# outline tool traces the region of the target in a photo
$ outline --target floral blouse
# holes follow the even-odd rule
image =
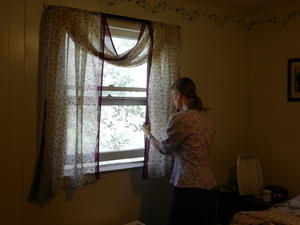
[[[197,187],[205,189],[213,189],[216,184],[215,178],[209,167],[210,151],[212,140],[215,133],[215,130],[213,125],[206,116],[204,112],[199,112],[198,110],[188,109],[187,110],[176,113],[170,117],[165,137],[160,141],[158,141],[154,138],[149,139],[156,149],[157,149],[163,154],[173,154],[175,157],[175,162],[172,175],[170,182],[175,186],[180,187]]]

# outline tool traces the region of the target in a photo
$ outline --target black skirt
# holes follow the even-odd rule
[[[209,190],[198,188],[184,188],[174,187],[173,199],[169,221],[169,225],[216,225],[217,219],[217,196],[215,190]]]

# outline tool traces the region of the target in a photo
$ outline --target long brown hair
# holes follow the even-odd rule
[[[201,99],[198,95],[197,93],[196,86],[193,81],[190,78],[184,77],[175,81],[173,85],[171,87],[172,90],[177,91],[181,94],[183,95],[190,100],[190,102],[188,106],[189,109],[195,109],[199,111],[207,111],[208,109],[204,107]]]

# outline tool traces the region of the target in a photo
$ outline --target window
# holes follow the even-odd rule
[[[78,160],[78,156],[73,155],[76,134],[74,133],[79,130],[87,135],[90,131],[88,127],[95,127],[91,124],[96,122],[97,110],[92,114],[83,114],[82,118],[87,126],[82,128],[78,128],[78,123],[74,123],[74,118],[78,118],[76,105],[75,70],[76,66],[78,71],[85,70],[84,74],[89,74],[89,78],[82,84],[86,86],[84,95],[85,101],[85,112],[89,111],[96,110],[95,105],[101,100],[101,111],[99,144],[100,160],[100,171],[106,171],[127,168],[142,167],[144,158],[144,133],[140,130],[140,126],[144,123],[146,115],[146,98],[147,76],[147,63],[134,67],[122,67],[116,66],[104,61],[103,74],[102,93],[101,99],[96,99],[92,93],[95,88],[102,88],[93,83],[94,78],[99,75],[99,69],[100,65],[98,59],[90,54],[86,54],[86,67],[82,66],[80,63],[76,65],[76,60],[80,60],[75,56],[76,46],[71,36],[67,35],[66,50],[69,56],[67,65],[68,83],[67,140],[67,162],[65,166],[65,175],[68,175],[75,167],[73,162]],[[115,48],[119,55],[133,48],[137,42],[138,36],[140,32],[140,25],[133,22],[126,22],[119,20],[109,20],[110,31]],[[83,151],[81,152],[83,158],[94,158],[94,144],[96,136],[84,135],[83,139],[80,139]],[[84,160],[82,166],[86,169],[85,173],[93,172],[88,168],[94,168],[94,163],[89,160]],[[84,53],[79,56],[83,57]]]
[[[103,85],[100,128],[100,163],[102,170],[117,168],[140,166],[144,156],[144,135],[139,127],[144,123],[146,114],[146,97],[147,75],[147,64],[145,63],[139,66],[129,68],[116,66],[105,62],[103,73]],[[132,23],[115,20],[109,20],[110,30],[116,51],[121,54],[132,48],[136,44],[140,28],[136,24]]]
[[[162,124],[167,124],[167,115],[171,112],[169,95],[170,85],[180,72],[180,30],[177,26],[130,18],[126,20],[131,22],[111,21],[127,18],[91,12],[67,7],[52,6],[45,9],[41,22],[39,72],[39,116],[38,143],[40,148],[36,170],[30,200],[40,203],[44,203],[56,194],[65,191],[74,191],[96,181],[99,177],[99,172],[111,166],[139,163],[141,165],[143,160],[144,136],[138,128],[145,120],[146,101],[152,108],[151,112],[147,117],[151,118],[152,127],[157,135],[163,132]],[[151,157],[158,152],[146,148],[144,165],[143,177],[164,175],[167,167],[172,163],[166,158]],[[107,36],[103,39],[108,33],[112,34],[118,52],[126,51],[130,45],[134,46],[130,52],[118,55],[107,40]],[[110,62],[116,65],[139,66],[135,68],[119,68],[106,63],[103,77],[103,58],[111,58]],[[146,81],[149,77],[151,88],[150,97],[146,100]],[[148,54],[152,57],[147,59],[151,64],[151,76],[146,64],[141,65],[142,60],[146,62]],[[107,19],[111,28],[108,31]]]

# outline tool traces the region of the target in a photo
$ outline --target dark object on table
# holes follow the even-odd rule
[[[272,191],[272,202],[277,203],[279,203],[287,200],[288,198],[288,190],[284,187],[277,185],[269,185],[264,188]]]

